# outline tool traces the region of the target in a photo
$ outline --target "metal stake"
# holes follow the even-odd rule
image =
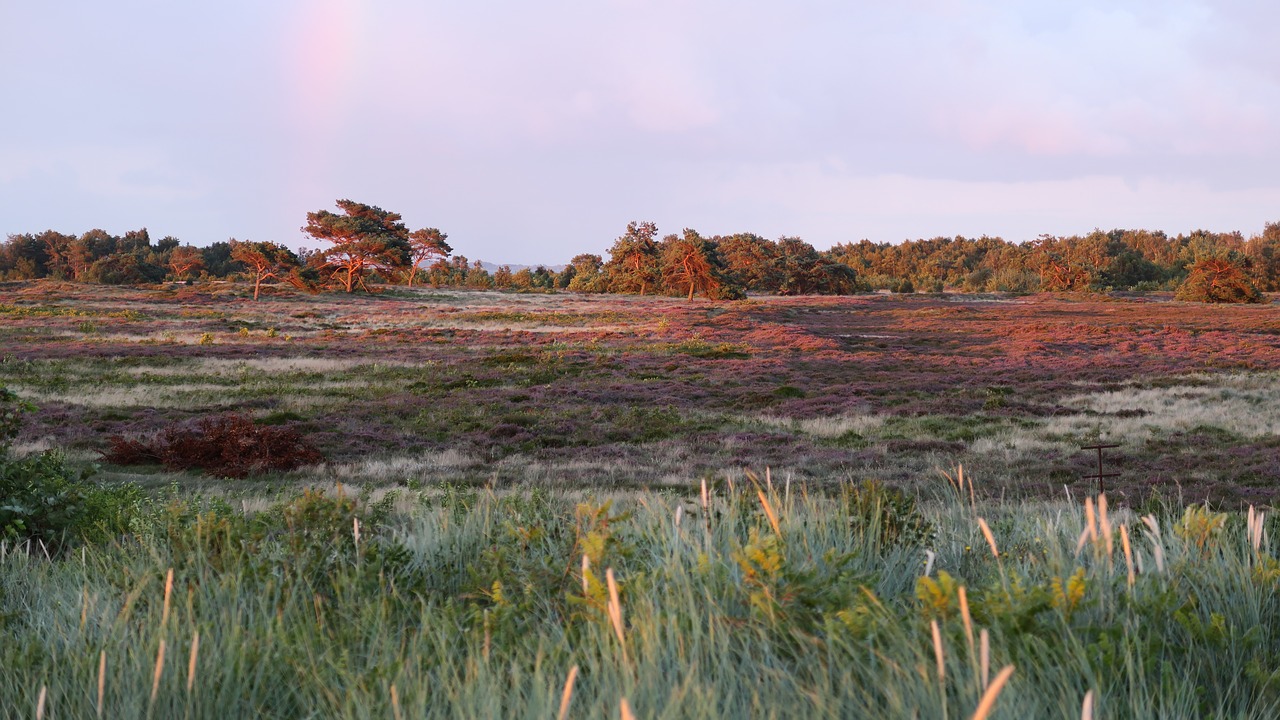
[[[1119,448],[1121,444],[1098,444],[1100,445],[1082,446],[1082,450],[1097,450],[1098,470],[1095,475],[1086,475],[1082,477],[1085,479],[1097,479],[1098,483],[1098,494],[1104,494],[1104,490],[1103,479],[1109,477],[1116,477],[1121,474],[1118,472],[1104,473],[1103,458],[1103,449]]]

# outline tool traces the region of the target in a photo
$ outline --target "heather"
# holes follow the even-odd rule
[[[940,468],[962,463],[985,478],[988,493],[1012,498],[1055,498],[1094,469],[1080,445],[1118,441],[1112,496],[1134,503],[1169,495],[1237,507],[1272,502],[1277,453],[1271,411],[1280,395],[1275,321],[1270,306],[1216,306],[1175,301],[1161,294],[893,295],[770,297],[691,303],[664,297],[516,294],[414,288],[359,295],[310,295],[269,285],[255,302],[252,286],[218,283],[125,289],[39,282],[7,284],[0,310],[0,382],[37,406],[15,443],[22,453],[57,447],[79,462],[99,461],[114,436],[135,442],[231,413],[298,435],[329,461],[311,470],[260,469],[275,482],[300,487],[314,478],[350,478],[367,472],[376,484],[403,484],[426,472],[432,481],[619,488],[683,484],[748,466],[819,483],[872,477],[917,489]],[[159,486],[200,474],[164,471],[158,461],[151,466],[104,465],[102,477]]]

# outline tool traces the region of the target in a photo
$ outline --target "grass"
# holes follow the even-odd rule
[[[32,717],[43,687],[49,717],[95,717],[100,677],[106,717],[299,717],[552,717],[560,711],[566,677],[576,667],[569,717],[617,717],[624,697],[637,717],[971,717],[1006,667],[1014,668],[989,708],[995,718],[1077,717],[1088,693],[1099,717],[1274,717],[1280,703],[1280,673],[1274,666],[1280,576],[1270,518],[1259,524],[1197,508],[1140,518],[1130,510],[1108,515],[1077,505],[970,503],[966,493],[940,489],[919,515],[929,532],[907,536],[888,533],[917,511],[878,490],[851,486],[834,493],[776,484],[711,488],[707,513],[697,492],[609,495],[538,490],[495,492],[444,486],[359,502],[333,494],[293,497],[256,514],[174,499],[144,534],[51,559],[22,547],[0,551],[3,634],[0,703],[6,717]]]

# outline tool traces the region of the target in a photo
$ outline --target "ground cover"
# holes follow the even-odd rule
[[[1116,502],[1144,503],[1153,493],[1237,505],[1274,502],[1278,450],[1273,409],[1280,395],[1280,318],[1271,306],[1210,306],[1172,301],[1167,297],[945,295],[766,298],[712,304],[667,298],[396,289],[371,296],[304,295],[276,290],[254,303],[246,286],[212,284],[145,289],[30,282],[5,284],[0,309],[0,382],[39,406],[16,443],[19,453],[62,447],[76,461],[93,461],[112,435],[143,436],[219,413],[237,412],[296,430],[317,445],[331,464],[270,479],[282,486],[360,476],[372,483],[532,483],[584,487],[685,486],[703,476],[753,468],[818,482],[874,477],[909,489],[960,463],[982,476],[989,493],[1021,498],[1080,493],[1092,461],[1079,447],[1100,440],[1119,443],[1111,495]],[[210,481],[195,476],[108,466],[104,477],[161,485]]]
[[[40,543],[0,544],[0,717],[613,717],[976,717],[1017,718],[1275,717],[1280,708],[1280,674],[1273,662],[1280,639],[1280,575],[1274,518],[1220,514],[1201,508],[1157,508],[1147,516],[1094,504],[985,502],[958,476],[938,482],[925,506],[875,485],[716,484],[699,491],[616,494],[542,489],[500,492],[453,486],[367,495],[310,492],[247,511],[219,502],[179,495],[133,509],[129,536],[48,553]]]
[[[368,297],[306,296],[217,284],[149,289],[11,282],[0,287],[0,383],[36,409],[20,414],[6,392],[0,421],[0,717],[985,717],[1275,717],[1280,706],[1277,522],[1273,513],[1220,511],[1273,503],[1280,450],[1280,326],[1271,307],[1208,307],[1160,298],[939,296],[765,299],[693,304],[671,299],[397,290]],[[238,438],[255,454],[302,437],[328,460],[289,472],[191,439]],[[1080,444],[1119,441],[1106,508],[1083,476],[1093,461]],[[140,440],[135,447],[187,470],[105,463],[113,437]],[[198,470],[209,455],[249,473],[225,479]]]

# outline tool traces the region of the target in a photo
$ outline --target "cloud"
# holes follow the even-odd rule
[[[629,220],[649,218],[668,229],[799,234],[820,245],[866,236],[876,240],[986,231],[1015,239],[1111,224],[1228,229],[1258,227],[1273,210],[1280,149],[1280,45],[1271,40],[1280,9],[1241,0],[1147,0],[1020,3],[1007,0],[909,0],[898,3],[730,0],[556,0],[533,4],[487,0],[473,3],[331,0],[266,4],[238,0],[204,8],[135,0],[110,5],[72,0],[72,8],[28,3],[1,10],[0,90],[18,109],[5,115],[0,164],[9,233],[109,213],[129,218],[160,217],[184,238],[249,237],[298,243],[303,214],[346,196],[402,212],[412,224],[441,226],[471,258],[551,262],[606,245]]]

